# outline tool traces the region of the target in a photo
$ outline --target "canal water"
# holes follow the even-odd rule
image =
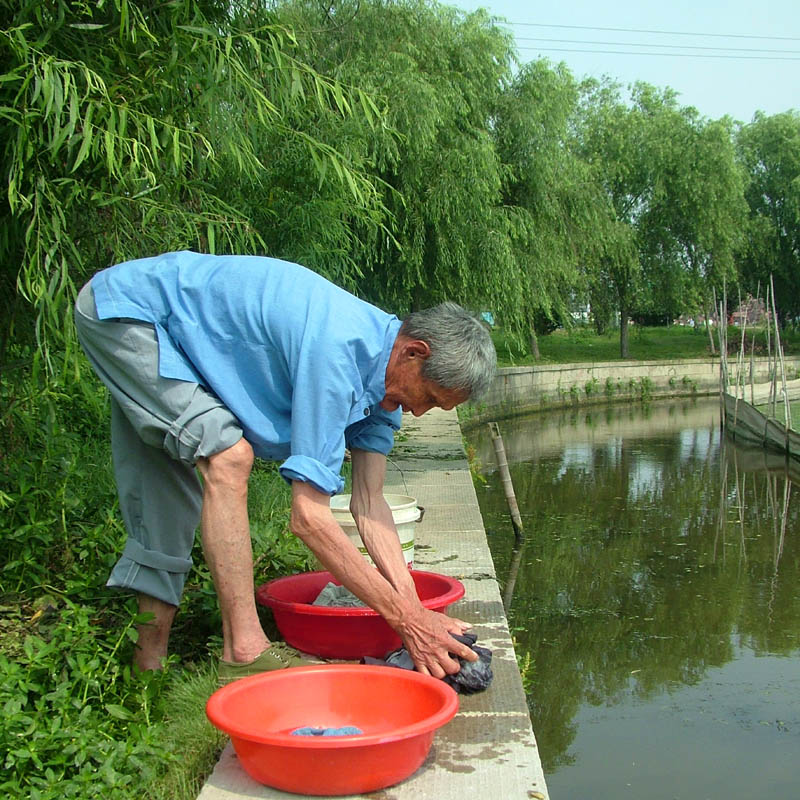
[[[499,423],[527,538],[518,553],[487,424],[466,432],[467,444],[477,466],[476,486],[499,579],[505,587],[515,560],[519,565],[508,617],[521,659],[531,661],[525,677],[529,707],[552,800],[751,800],[755,797],[791,800],[800,798],[800,490],[781,459],[735,446],[720,432],[718,401],[696,400],[542,413]]]

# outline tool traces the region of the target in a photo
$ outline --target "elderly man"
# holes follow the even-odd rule
[[[439,677],[459,671],[454,655],[474,661],[474,652],[449,634],[464,632],[467,623],[426,610],[418,600],[383,493],[386,459],[404,410],[418,416],[434,407],[448,409],[485,391],[497,365],[494,348],[483,325],[458,306],[449,303],[410,315],[404,322],[359,299],[299,265],[265,257],[204,255],[184,252],[126,262],[99,272],[81,291],[75,308],[79,338],[96,372],[110,390],[113,458],[122,514],[129,537],[107,585],[137,592],[140,612],[153,612],[153,622],[140,626],[135,661],[139,669],[158,669],[167,653],[169,633],[188,570],[195,531],[200,522],[204,552],[214,583],[222,616],[223,650],[219,671],[223,680],[303,662],[294,650],[268,640],[258,619],[253,588],[253,562],[247,510],[247,485],[254,457],[282,461],[279,472],[292,486],[291,528],[336,578],[383,617],[401,637],[418,670]],[[352,453],[353,479],[351,511],[377,570],[370,566],[334,520],[328,498],[342,489],[341,466],[346,446]]]

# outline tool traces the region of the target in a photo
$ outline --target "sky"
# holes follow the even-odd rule
[[[468,11],[483,8],[509,22],[522,62],[544,57],[556,62],[564,61],[576,78],[608,75],[624,85],[640,80],[661,88],[668,86],[677,91],[679,105],[695,107],[703,116],[713,119],[728,115],[741,122],[750,122],[757,110],[770,115],[793,109],[800,111],[800,0],[617,0],[603,3],[596,0],[566,0],[543,2],[536,0],[442,0],[446,4]]]

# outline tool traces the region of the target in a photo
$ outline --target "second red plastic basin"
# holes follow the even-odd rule
[[[287,643],[299,650],[326,658],[354,660],[367,656],[381,658],[388,652],[401,646],[401,640],[378,613],[369,608],[341,608],[312,606],[313,601],[329,581],[337,583],[328,571],[316,571],[280,578],[258,587],[256,594],[258,603],[271,607],[278,628]],[[464,595],[464,585],[456,579],[436,573],[410,570],[422,606],[440,613]]]

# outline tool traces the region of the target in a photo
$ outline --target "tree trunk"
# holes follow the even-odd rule
[[[627,309],[620,309],[620,357],[624,359],[629,358],[628,341],[628,313]]]
[[[539,361],[541,358],[538,342],[538,339],[535,330],[531,327],[530,338],[530,347],[533,358],[535,361]]]

